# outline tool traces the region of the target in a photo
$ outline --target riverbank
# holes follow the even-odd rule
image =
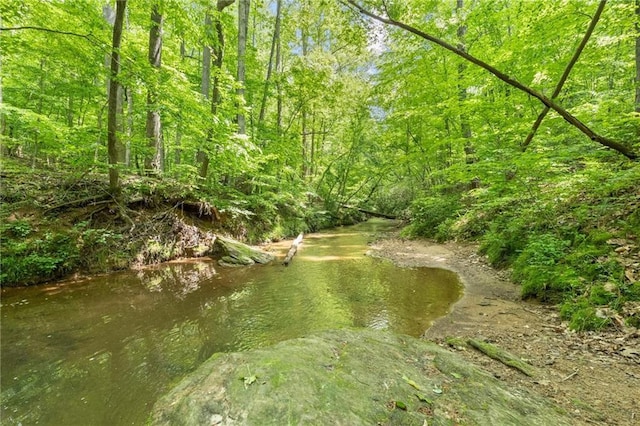
[[[525,359],[541,371],[538,377],[530,378],[468,347],[453,348],[463,357],[484,368],[506,383],[531,389],[552,399],[571,414],[577,424],[634,425],[640,421],[640,410],[637,404],[637,391],[640,386],[640,332],[637,328],[622,327],[605,331],[577,333],[569,330],[568,325],[561,321],[557,308],[521,300],[519,287],[508,280],[508,273],[491,268],[484,257],[477,254],[477,246],[454,243],[437,244],[426,240],[407,241],[396,238],[389,238],[372,243],[369,255],[389,259],[401,267],[436,267],[448,269],[458,273],[465,287],[464,295],[453,307],[450,314],[436,321],[424,336],[446,347],[449,337],[468,338],[482,338]]]
[[[256,244],[342,224],[352,224],[363,220],[365,216],[352,208],[328,213],[321,205],[301,203],[285,196],[273,200],[273,194],[264,193],[255,195],[212,189],[167,178],[163,179],[141,176],[127,176],[127,183],[119,197],[115,198],[109,194],[107,175],[91,168],[83,171],[55,170],[47,168],[35,169],[23,161],[13,158],[3,158],[0,168],[0,287],[20,287],[55,282],[61,280],[141,267],[178,259],[209,256],[213,242],[218,236],[229,237],[245,243]]]

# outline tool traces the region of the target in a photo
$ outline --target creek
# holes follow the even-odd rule
[[[462,294],[462,286],[454,272],[430,268],[400,268],[387,261],[366,256],[367,243],[395,226],[392,221],[372,220],[362,224],[307,235],[292,263],[286,268],[277,261],[270,265],[235,268],[218,266],[215,262],[202,259],[168,263],[135,271],[128,271],[50,285],[3,290],[1,304],[1,424],[80,425],[145,425],[154,402],[186,375],[194,370],[214,353],[240,351],[261,347],[321,330],[349,327],[364,327],[420,336],[435,319],[445,315]],[[288,247],[287,241],[272,246],[282,258]]]

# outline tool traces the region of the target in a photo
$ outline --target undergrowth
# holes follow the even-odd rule
[[[355,210],[329,211],[323,204],[311,204],[303,191],[286,191],[271,185],[246,185],[244,191],[226,186],[200,186],[169,179],[159,179],[131,176],[125,177],[122,199],[115,202],[107,192],[108,184],[105,175],[88,172],[64,172],[33,168],[23,162],[4,157],[2,164],[3,182],[0,193],[0,286],[15,286],[30,285],[60,279],[73,272],[90,273],[106,272],[138,265],[157,263],[181,257],[199,256],[206,252],[206,244],[211,233],[229,236],[248,243],[271,241],[339,224],[356,223],[364,218]]]
[[[559,304],[561,317],[575,330],[591,330],[608,326],[624,316],[626,304],[640,301],[640,281],[638,242],[640,231],[640,167],[636,165],[615,166],[595,162],[550,173],[543,179],[534,174],[512,181],[496,181],[481,188],[454,195],[432,195],[415,201],[412,207],[412,223],[403,231],[406,236],[425,236],[442,240],[451,239],[476,240],[480,241],[480,250],[495,267],[511,267],[513,281],[521,285],[521,296]],[[626,316],[627,324],[638,326],[640,320],[634,316]]]

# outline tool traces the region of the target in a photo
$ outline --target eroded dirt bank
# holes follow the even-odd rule
[[[540,370],[538,377],[530,378],[468,347],[453,348],[461,355],[480,365],[506,383],[533,389],[553,399],[571,414],[576,424],[640,425],[640,331],[634,328],[614,329],[601,332],[576,333],[569,330],[559,317],[556,308],[527,302],[520,300],[518,286],[510,282],[506,272],[493,270],[477,252],[477,246],[452,243],[438,244],[424,240],[406,241],[394,237],[376,242],[371,247],[370,255],[387,258],[400,266],[411,267],[439,267],[452,270],[458,273],[465,286],[464,296],[454,306],[450,314],[439,320],[425,333],[425,337],[447,347],[446,337],[482,338],[528,361]]]

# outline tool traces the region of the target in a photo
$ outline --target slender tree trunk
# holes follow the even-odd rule
[[[117,93],[116,109],[117,125],[117,130],[120,134],[124,134],[125,130],[124,110],[124,106],[125,88],[121,85],[119,85]],[[119,137],[116,147],[118,158],[118,163],[122,164],[126,163],[126,150],[125,145]]]
[[[123,114],[124,109],[123,106],[123,99],[125,94],[125,90],[122,85],[118,85],[116,100],[116,127],[118,132],[124,132],[125,128]],[[116,17],[116,13],[109,3],[103,6],[103,17],[110,26],[114,25]],[[126,163],[126,149],[121,140],[119,138],[116,143],[116,148],[118,163]],[[105,56],[105,68],[110,69],[111,55],[107,53]],[[110,77],[108,76],[106,80],[106,91],[107,97],[109,97],[110,85]]]
[[[238,130],[238,134],[246,134],[246,120],[243,110],[244,106],[245,92],[246,66],[245,58],[246,54],[247,35],[250,4],[250,0],[239,0],[238,15],[238,45],[237,54],[238,58],[237,63],[237,81],[239,86],[237,90],[237,95],[239,99],[239,110],[237,116]]]
[[[303,107],[301,118],[302,134],[302,178],[306,181],[308,177],[309,173],[309,153],[308,142],[307,115],[306,108]]]
[[[475,162],[474,150],[472,143],[472,132],[468,117],[464,110],[467,97],[467,89],[464,85],[464,79],[467,66],[466,62],[463,61],[458,64],[458,84],[460,116],[460,124],[462,136],[465,140],[464,153],[465,151],[465,163],[470,164]],[[467,28],[465,24],[461,23],[457,29],[458,47],[461,51],[466,51],[465,40],[464,40],[467,32]],[[459,19],[464,7],[464,0],[456,0],[456,13]]]
[[[125,144],[125,164],[128,169],[131,164],[131,141],[133,137],[134,131],[133,98],[133,94],[132,89],[128,88],[125,93],[127,98],[127,127],[126,131],[127,135],[127,140]]]
[[[573,67],[578,60],[582,52],[593,32],[598,22],[606,4],[606,0],[601,0],[595,14],[592,18],[588,28],[583,38],[566,67],[550,99],[556,99],[560,93]],[[551,108],[549,106],[545,106],[533,125],[531,130],[521,147],[523,152],[525,151],[534,137],[539,127]],[[636,89],[636,101],[638,94],[638,89]],[[638,50],[638,44],[635,49]]]
[[[281,50],[282,44],[280,36],[277,41],[276,50],[275,64],[276,72],[276,86],[277,98],[276,121],[277,133],[279,137],[282,133],[282,123],[283,99],[281,79],[283,66],[282,65],[282,59]]]
[[[203,46],[202,67],[201,89],[201,93],[205,99],[209,99],[209,95],[211,71],[211,49],[209,42],[212,38],[212,28],[213,26],[211,16],[208,12],[205,16],[205,41]]]
[[[72,94],[70,94],[68,98],[67,109],[66,118],[67,122],[67,126],[70,128],[74,126],[74,98]]]
[[[635,81],[636,85],[635,92],[635,111],[640,114],[640,0],[636,0],[636,20],[635,27],[636,31],[635,48],[635,53],[636,75]],[[639,133],[640,131],[640,125],[639,127]]]
[[[310,155],[308,171],[308,177],[313,177],[314,173],[315,157],[315,146],[317,138],[316,139],[315,125],[316,117],[314,113],[312,116],[312,130],[310,146]]]
[[[201,93],[206,101],[209,99],[209,92],[211,68],[211,48],[209,44],[211,38],[211,34],[212,21],[211,16],[208,12],[205,16],[205,40],[203,46],[202,66]],[[200,176],[206,177],[208,170],[208,156],[206,152],[202,150],[199,150],[196,159],[200,163],[199,172]],[[212,131],[208,130],[207,144],[210,144],[210,136],[212,135]]]
[[[183,131],[182,130],[182,117],[179,117],[178,120],[176,131],[175,146],[176,146],[175,150],[174,161],[176,165],[177,165],[181,164],[181,160],[182,160],[181,156],[182,152],[181,143]]]
[[[98,137],[95,145],[93,162],[98,164],[99,160],[99,148],[102,144],[103,140],[103,120],[104,106],[98,113],[97,119],[97,123]],[[107,92],[107,101],[109,96]]]
[[[276,47],[278,45],[280,36],[281,12],[282,0],[277,0],[276,7],[276,13],[274,29],[266,77],[263,96],[260,109],[258,123],[258,127],[263,122],[266,110],[266,107],[273,66]]]
[[[221,22],[216,22],[217,45],[215,49],[214,72],[215,72],[211,106],[211,112],[214,117],[217,113],[217,109],[222,99],[220,87],[220,75],[222,72],[222,68],[225,50],[225,41],[223,28]]]
[[[217,114],[217,108],[221,101],[220,78],[224,56],[225,43],[224,32],[219,16],[215,16],[216,41],[212,50],[213,58],[213,85],[211,103],[211,123],[213,123],[213,119]],[[205,179],[207,175],[210,161],[206,150],[199,150],[197,154],[197,161],[199,164],[199,175]],[[218,0],[216,6],[218,15],[227,7],[234,3],[235,0]],[[211,126],[207,133],[207,138],[206,142],[209,146],[213,140],[213,129]]]
[[[2,52],[0,49],[0,105],[3,105],[3,87],[2,78],[3,74],[2,69]],[[6,119],[5,114],[3,111],[0,115],[0,135],[6,135]],[[2,144],[2,154],[5,154],[6,144]],[[0,27],[2,27],[2,16],[0,16]]]
[[[162,172],[164,167],[164,157],[162,141],[162,134],[160,114],[158,104],[158,79],[156,74],[152,79],[147,91],[147,108],[146,135],[150,152],[145,157],[145,169],[146,173],[155,173]],[[158,4],[154,3],[151,15],[151,27],[149,33],[149,42],[148,61],[157,74],[161,66],[162,40],[162,31],[163,17],[160,12]]]
[[[308,170],[309,166],[309,160],[308,156],[309,152],[308,143],[308,133],[309,133],[307,125],[308,112],[306,102],[306,100],[303,102],[301,114],[301,129],[302,139],[301,143],[302,147],[302,177],[306,182],[309,172]],[[308,54],[308,47],[307,32],[303,28],[301,34],[302,38],[301,42],[302,46],[302,54],[305,59]]]
[[[117,129],[117,99],[119,83],[118,76],[120,65],[120,49],[123,24],[127,0],[117,0],[116,5],[116,17],[114,22],[112,42],[112,51],[110,65],[110,71],[108,109],[108,121],[107,130],[108,140],[109,186],[111,194],[115,196],[119,196],[121,191],[117,165],[118,160],[117,145],[118,140]]]
[[[397,27],[414,34],[424,39],[432,42],[450,51],[489,72],[510,86],[514,87],[536,98],[555,111],[561,116],[570,124],[579,130],[593,141],[610,148],[633,160],[638,159],[638,154],[634,152],[628,147],[621,143],[607,138],[596,133],[565,109],[544,95],[523,84],[489,64],[471,55],[440,39],[430,35],[416,28],[402,22],[393,19],[389,17],[385,18],[374,14],[358,4],[355,0],[345,0],[361,13],[383,23]]]
[[[44,68],[46,62],[44,58],[40,59],[39,72],[38,90],[39,92],[38,103],[35,111],[39,114],[43,113],[44,88],[44,82],[45,72]]]

